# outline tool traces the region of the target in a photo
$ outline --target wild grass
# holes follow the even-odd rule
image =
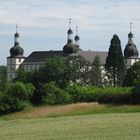
[[[0,120],[0,139],[3,140],[139,140],[140,138],[140,113],[111,113],[107,114],[101,114],[83,115],[62,117],[52,118],[42,118],[30,119],[6,120]]]
[[[128,105],[118,106],[106,105],[95,103],[76,103],[78,104],[63,105],[55,106],[51,106],[35,107],[29,108],[23,111],[15,113],[13,113],[9,115],[2,116],[1,119],[10,120],[15,119],[19,119],[36,118],[55,117],[68,116],[78,115],[95,114],[115,113],[131,113],[140,112],[140,105]]]

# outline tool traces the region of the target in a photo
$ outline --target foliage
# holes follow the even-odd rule
[[[67,64],[70,65],[72,72],[71,79],[69,80],[73,83],[75,83],[79,85],[89,85],[90,83],[89,84],[90,80],[89,81],[90,77],[90,66],[91,66],[90,62],[85,59],[85,58],[79,55],[80,56],[69,56],[67,59]]]
[[[118,85],[122,85],[122,83],[124,72],[124,67],[125,69],[124,63],[123,56],[121,48],[121,43],[119,37],[116,35],[115,34],[111,40],[111,42],[107,58],[106,57],[106,62],[105,67],[107,71],[108,77],[108,79],[112,81],[113,83],[113,85],[114,87]]]
[[[0,89],[1,91],[5,90],[6,85],[7,81],[7,67],[5,66],[0,66]]]
[[[38,72],[40,82],[45,83],[49,83],[47,82],[53,81],[60,87],[65,87],[69,81],[72,74],[71,69],[69,65],[67,65],[66,60],[64,57],[55,57],[53,58],[48,58],[44,67],[40,68]]]
[[[71,85],[66,88],[66,91],[73,96],[72,97],[74,103],[81,102],[96,102],[100,101],[100,103],[103,99],[104,98],[108,97],[106,96],[111,96],[111,97],[116,95],[120,96],[129,95],[131,92],[132,88],[125,88],[127,87],[123,88],[119,87],[114,88],[114,87],[105,88],[101,88],[90,86],[81,86],[83,87],[76,85]],[[109,99],[110,103],[112,102]]]
[[[136,82],[137,84],[139,80],[140,82],[140,61],[139,61],[135,63],[134,64],[134,65],[127,69],[123,83],[123,86],[134,86]]]
[[[24,108],[30,104],[30,98],[31,98],[33,93],[35,89],[32,84],[24,84],[21,82],[17,82],[15,83],[8,83],[7,88],[5,91],[6,92],[1,93],[0,98],[0,114],[12,112],[24,109]]]
[[[103,79],[102,75],[101,66],[100,57],[98,56],[96,56],[91,66],[90,80],[91,84],[91,85],[99,87],[103,86],[102,83],[102,77]]]
[[[45,85],[45,93],[42,97],[42,103],[45,104],[53,105],[62,104],[66,104],[71,103],[71,98],[70,94],[69,94],[62,89],[58,88],[56,84],[53,82],[49,82],[49,83]]]

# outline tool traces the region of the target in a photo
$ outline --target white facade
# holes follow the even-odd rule
[[[10,81],[15,78],[16,74],[16,72],[19,67],[23,62],[25,58],[20,58],[12,57],[8,57],[7,60],[7,77],[9,81]]]
[[[129,59],[124,59],[124,62],[127,70],[129,68],[133,65],[135,65],[133,64],[139,61],[140,61],[140,58],[127,58]]]

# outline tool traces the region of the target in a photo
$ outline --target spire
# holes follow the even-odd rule
[[[132,24],[133,24],[131,21],[130,26],[130,33],[132,29]]]
[[[69,28],[67,33],[68,43],[74,42],[73,41],[72,36],[73,32],[71,28],[71,18],[69,18]]]
[[[80,37],[78,35],[78,26],[76,26],[76,33],[75,40],[75,44],[78,48],[79,47],[79,43]]]
[[[16,34],[18,31],[18,24],[16,24]]]
[[[14,36],[14,43],[15,45],[19,44],[18,38],[20,37],[18,31],[18,25],[16,23],[16,32]]]
[[[131,31],[132,31],[132,25],[133,23],[131,21],[130,26],[130,33],[128,34],[128,38],[131,39],[133,38],[133,35]]]
[[[71,29],[71,18],[69,18],[69,29]]]

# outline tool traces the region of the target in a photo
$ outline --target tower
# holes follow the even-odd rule
[[[16,24],[16,32],[14,36],[14,45],[10,50],[10,55],[11,56],[7,57],[7,74],[8,80],[11,80],[15,78],[17,69],[18,69],[21,64],[24,60],[25,58],[23,55],[24,51],[22,47],[20,47],[18,39],[20,35],[19,35],[18,31],[18,27]]]
[[[139,57],[138,59],[139,54],[136,46],[133,41],[133,35],[131,31],[132,29],[132,23],[130,23],[130,31],[128,35],[128,43],[127,43],[125,48],[124,51],[124,56],[126,68],[128,68],[136,62],[139,61]]]
[[[80,38],[78,35],[78,26],[76,26],[76,31],[75,42],[75,46],[77,50],[80,50],[80,46],[79,42]]]
[[[76,49],[74,44],[73,43],[73,37],[72,39],[73,32],[71,28],[71,18],[69,18],[69,28],[67,32],[67,43],[63,48],[63,52],[66,54],[70,54],[76,52]]]

